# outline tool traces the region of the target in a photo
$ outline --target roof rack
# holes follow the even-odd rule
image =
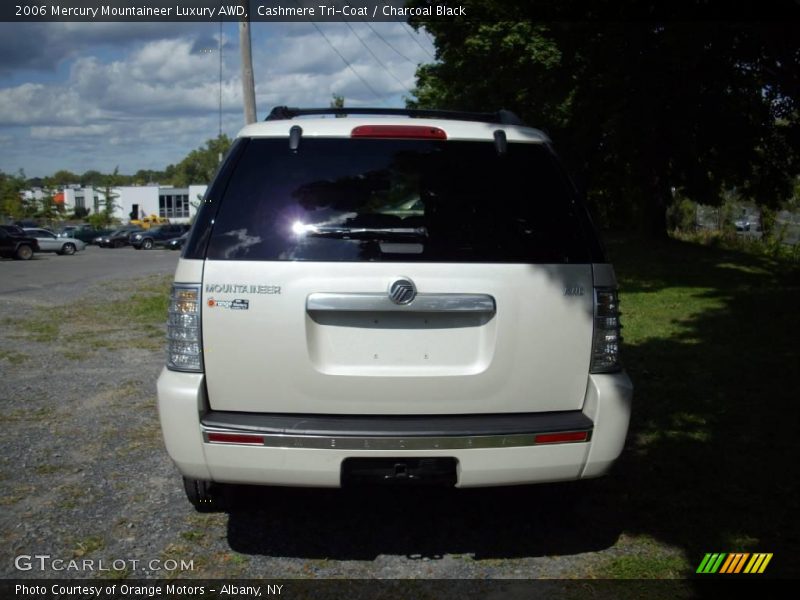
[[[453,120],[471,121],[522,126],[526,125],[515,113],[502,109],[491,113],[420,109],[384,108],[298,108],[283,106],[275,106],[265,120],[267,121],[288,120],[296,117],[314,115],[380,115],[403,116],[414,118],[435,118]]]

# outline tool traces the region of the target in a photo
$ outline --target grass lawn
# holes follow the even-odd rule
[[[31,316],[23,319],[9,318],[2,319],[2,324],[15,326],[19,335],[37,342],[53,344],[64,344],[63,355],[74,360],[82,360],[88,352],[103,351],[120,346],[122,338],[126,346],[147,349],[160,349],[164,347],[164,333],[172,276],[156,276],[139,279],[134,293],[130,292],[130,281],[123,284],[104,284],[104,288],[110,295],[78,303],[65,304],[54,308],[41,308]],[[0,360],[4,358],[19,365],[27,359],[25,355],[7,353],[0,349]],[[80,346],[75,346],[75,340],[80,340]],[[120,297],[114,296],[115,291]]]
[[[596,575],[608,577],[670,577],[692,575],[706,552],[774,552],[767,575],[800,576],[800,469],[800,396],[795,380],[800,369],[800,271],[796,264],[779,263],[763,257],[673,240],[660,246],[611,240],[607,248],[620,280],[625,364],[635,384],[634,414],[625,454],[611,476],[598,481],[591,508],[620,525],[620,545],[637,545],[637,560],[609,560]],[[653,548],[679,549],[683,557],[657,551]]]

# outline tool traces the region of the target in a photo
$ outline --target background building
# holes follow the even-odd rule
[[[195,213],[206,190],[207,185],[191,185],[185,188],[165,187],[154,185],[146,186],[124,186],[111,188],[114,204],[113,217],[123,222],[152,215],[167,218],[176,223],[188,223]],[[70,186],[63,189],[65,210],[70,213],[76,208],[85,208],[90,210],[90,214],[102,211],[105,205],[105,190],[98,188]]]

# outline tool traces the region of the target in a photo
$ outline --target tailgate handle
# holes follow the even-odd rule
[[[391,301],[387,294],[373,293],[313,293],[308,296],[306,307],[308,312],[346,311],[353,312],[446,312],[469,313],[484,313],[493,314],[496,310],[495,301],[492,296],[484,294],[459,294],[455,293],[433,294],[417,294],[413,301],[408,304],[397,304]]]

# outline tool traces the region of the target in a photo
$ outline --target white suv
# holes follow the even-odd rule
[[[183,477],[188,497],[199,510],[214,508],[222,483],[333,487],[361,483],[435,483],[466,487],[574,480],[602,475],[620,454],[627,434],[633,385],[619,366],[619,314],[614,271],[605,259],[592,224],[544,134],[505,111],[489,114],[383,109],[291,109],[278,106],[265,121],[243,128],[209,189],[177,268],[169,311],[167,364],[158,381],[159,412],[167,449]]]

